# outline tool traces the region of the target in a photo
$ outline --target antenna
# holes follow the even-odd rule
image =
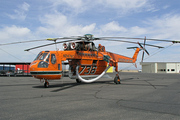
[[[58,51],[57,47],[56,40],[54,40],[56,49],[56,51]]]

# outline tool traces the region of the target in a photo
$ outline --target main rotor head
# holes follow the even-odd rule
[[[89,41],[94,40],[93,35],[91,34],[85,34],[83,38],[82,39],[82,40]]]

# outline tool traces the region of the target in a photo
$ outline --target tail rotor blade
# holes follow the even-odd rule
[[[144,56],[144,50],[142,54],[142,58],[141,62],[143,62]]]
[[[144,50],[149,56],[149,52],[145,49]]]
[[[146,41],[146,37],[145,35],[144,42],[144,49],[145,51],[146,50],[145,47]],[[142,57],[142,61],[140,62],[143,62],[144,56],[144,51],[143,51]],[[145,52],[148,54],[149,54],[147,51]]]

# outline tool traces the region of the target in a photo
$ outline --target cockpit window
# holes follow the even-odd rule
[[[43,53],[41,51],[36,57],[34,60],[34,61],[39,59],[40,57]]]
[[[49,53],[44,60],[44,61],[49,62],[50,53]]]
[[[55,54],[51,54],[51,63],[54,64],[56,63],[56,58]]]
[[[40,58],[39,60],[44,60],[44,59],[48,53],[44,53]]]

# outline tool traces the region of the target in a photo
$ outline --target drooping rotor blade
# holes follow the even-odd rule
[[[65,42],[75,41],[74,38],[73,40],[69,40],[57,42],[43,45],[37,46],[32,48],[26,49],[23,51],[27,51],[39,48],[52,45]]]
[[[127,47],[127,49],[135,49],[139,47],[137,47]]]
[[[133,39],[140,40],[144,40],[144,38],[140,38],[126,37],[100,37],[100,39]],[[146,40],[155,41],[169,42],[176,43],[180,43],[180,41],[176,40],[170,40],[156,39],[147,39],[146,37]]]
[[[134,42],[130,41],[119,40],[105,39],[100,39],[98,40],[110,41],[123,42],[136,44],[140,44],[143,45],[143,43]],[[153,47],[161,48],[165,48],[164,47],[155,45],[147,44],[145,44],[145,45]]]
[[[35,47],[27,49],[26,49],[23,51],[28,51],[34,49],[47,46],[55,44],[56,43],[49,43],[51,44],[47,44]]]

